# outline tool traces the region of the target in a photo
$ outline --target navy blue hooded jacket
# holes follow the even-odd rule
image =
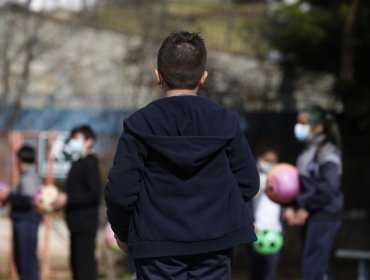
[[[201,97],[186,95],[162,98],[151,103],[130,116],[124,123],[124,130],[119,140],[118,146],[105,191],[108,218],[113,230],[121,241],[128,242],[129,255],[134,258],[187,255],[215,251],[254,241],[255,236],[248,203],[259,190],[259,175],[247,142],[241,131],[235,114]]]

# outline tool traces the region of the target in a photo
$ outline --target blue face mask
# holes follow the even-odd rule
[[[311,133],[311,127],[307,124],[305,124],[297,123],[294,128],[294,134],[297,140],[300,141],[305,142],[311,140],[313,136]]]

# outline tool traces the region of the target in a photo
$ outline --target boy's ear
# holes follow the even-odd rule
[[[163,80],[159,71],[157,67],[155,70],[156,80],[158,85],[161,85],[163,81]]]
[[[199,83],[200,85],[200,87],[204,87],[205,86],[205,82],[208,76],[208,72],[206,71],[204,71],[201,78]]]

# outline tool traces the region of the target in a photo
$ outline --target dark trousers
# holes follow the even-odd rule
[[[250,250],[251,254],[251,280],[272,280],[276,279],[276,272],[279,258],[279,254],[262,255],[255,251],[253,247],[251,246]]]
[[[138,280],[215,280],[231,280],[231,265],[232,249],[222,250],[224,251],[189,256],[169,257],[139,259],[135,260]]]
[[[340,220],[310,220],[309,218],[303,230],[303,265],[302,272],[303,280],[315,280],[332,279],[329,269],[329,262],[331,250],[338,230],[340,226]]]
[[[14,257],[17,270],[20,280],[39,280],[39,266],[37,254],[37,235],[39,223],[35,222],[21,221],[14,221],[13,226],[13,239]]]
[[[97,280],[97,265],[95,257],[95,245],[96,233],[95,231],[92,233],[78,233],[72,232],[70,238],[71,242],[70,246],[70,263],[74,280]]]

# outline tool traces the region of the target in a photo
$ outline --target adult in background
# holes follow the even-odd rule
[[[300,175],[301,190],[296,200],[297,209],[290,207],[285,210],[284,217],[289,225],[303,225],[303,262],[302,275],[303,280],[311,280],[332,279],[329,269],[329,262],[332,246],[341,223],[341,215],[343,207],[343,195],[340,189],[342,176],[341,145],[339,130],[333,115],[318,107],[315,106],[304,110],[298,114],[297,123],[295,127],[295,135],[298,140],[305,142],[306,146],[298,158],[297,165]]]

